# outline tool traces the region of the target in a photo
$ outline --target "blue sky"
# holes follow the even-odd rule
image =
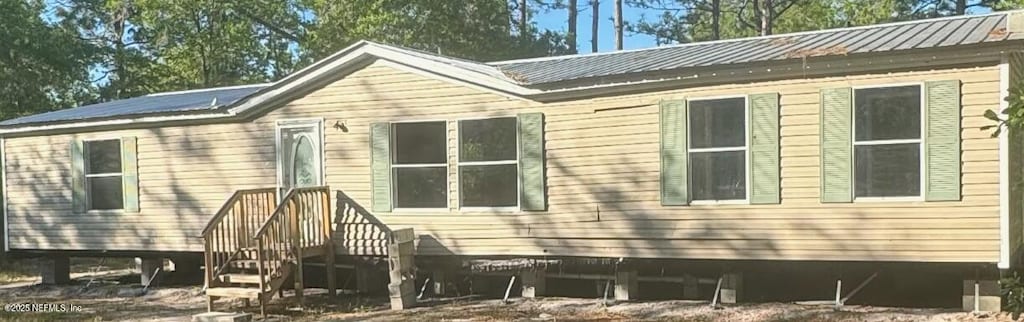
[[[599,52],[614,51],[614,28],[612,20],[614,5],[612,0],[602,0],[600,4],[599,47]],[[577,45],[579,53],[589,53],[591,48],[591,30],[592,12],[588,0],[579,0],[578,31]],[[549,12],[536,12],[534,18],[539,28],[565,32],[568,28],[567,24],[568,16],[567,10],[553,10]],[[632,35],[627,32],[624,36],[624,49],[656,47],[655,38],[644,35]],[[639,21],[642,15],[651,18],[661,13],[656,10],[649,10],[624,6],[623,15],[625,21],[632,22]]]

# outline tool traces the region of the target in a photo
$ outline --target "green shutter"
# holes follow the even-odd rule
[[[372,210],[379,212],[390,212],[393,207],[392,201],[391,180],[391,128],[390,123],[374,123],[370,125],[370,131],[372,186]]]
[[[70,155],[72,183],[72,209],[74,213],[83,213],[87,211],[87,196],[85,182],[85,170],[84,147],[84,141],[77,139],[72,139],[70,146]]]
[[[687,186],[688,182],[687,175],[688,170],[687,161],[687,124],[686,120],[687,102],[683,100],[665,100],[660,103],[660,122],[661,186],[661,205],[687,205],[689,201]]]
[[[544,138],[544,122],[542,113],[525,113],[517,115],[520,154],[519,158],[521,191],[520,189],[521,209],[525,210],[542,211],[546,209]]]
[[[138,163],[137,154],[137,137],[123,137],[121,141],[122,159],[122,166],[124,205],[124,211],[130,213],[136,213],[140,211],[139,198]]]
[[[821,203],[853,202],[852,120],[852,88],[821,89]]]
[[[925,196],[927,201],[958,201],[961,197],[960,190],[961,184],[960,115],[960,82],[956,80],[927,82],[925,85],[926,105],[925,165]]]
[[[749,100],[750,104],[749,123],[751,127],[750,132],[750,175],[751,181],[750,204],[776,204],[780,202],[780,189],[779,98],[779,93],[751,94]]]

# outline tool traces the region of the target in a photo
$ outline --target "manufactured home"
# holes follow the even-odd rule
[[[180,269],[204,269],[210,297],[270,298],[293,275],[301,292],[303,261],[333,264],[352,258],[390,257],[393,300],[407,306],[413,263],[476,258],[548,260],[578,258],[615,259],[615,297],[629,300],[638,294],[639,267],[645,260],[735,262],[766,266],[794,263],[854,263],[880,267],[900,263],[963,267],[964,307],[999,310],[997,277],[1018,266],[1024,234],[1021,179],[1024,158],[1021,133],[983,131],[986,111],[1007,108],[1005,98],[1024,76],[1024,12],[1017,11],[600,53],[494,62],[473,62],[363,40],[281,80],[267,84],[162,93],[22,117],[1,122],[4,247],[9,253],[46,258],[45,280],[67,280],[67,256],[143,257],[143,266],[155,267],[152,259],[172,258]],[[544,268],[523,269],[524,294],[544,295]],[[718,280],[724,300],[734,301],[744,276],[733,270]]]

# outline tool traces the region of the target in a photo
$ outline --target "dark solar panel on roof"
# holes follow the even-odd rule
[[[269,85],[268,83],[259,85],[228,87],[189,91],[162,93],[83,106],[33,115],[0,122],[0,126],[12,126],[54,122],[109,118],[114,117],[169,113],[182,113],[213,109],[233,103]]]

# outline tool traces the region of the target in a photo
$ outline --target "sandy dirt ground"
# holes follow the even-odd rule
[[[705,301],[658,301],[605,304],[596,299],[552,298],[530,299],[515,299],[508,303],[497,300],[470,297],[426,300],[421,307],[403,311],[389,311],[386,297],[372,297],[343,294],[331,299],[321,290],[308,290],[303,309],[299,309],[294,297],[287,293],[284,299],[274,298],[270,304],[268,321],[880,321],[1011,321],[1007,314],[984,315],[958,312],[951,309],[919,309],[848,306],[837,312],[828,306],[813,306],[785,303],[742,304],[713,310]],[[158,286],[144,292],[141,286],[129,282],[138,278],[118,270],[97,276],[82,275],[77,277],[72,285],[60,286],[37,285],[31,282],[0,286],[0,302],[6,306],[0,313],[0,320],[7,321],[189,321],[193,314],[205,312],[205,299],[200,286]],[[74,312],[7,312],[7,305],[16,303],[62,304],[69,309],[73,305],[81,310]],[[220,311],[243,311],[256,313],[257,320],[261,320],[256,307],[243,307],[240,301],[217,301],[216,308]]]

